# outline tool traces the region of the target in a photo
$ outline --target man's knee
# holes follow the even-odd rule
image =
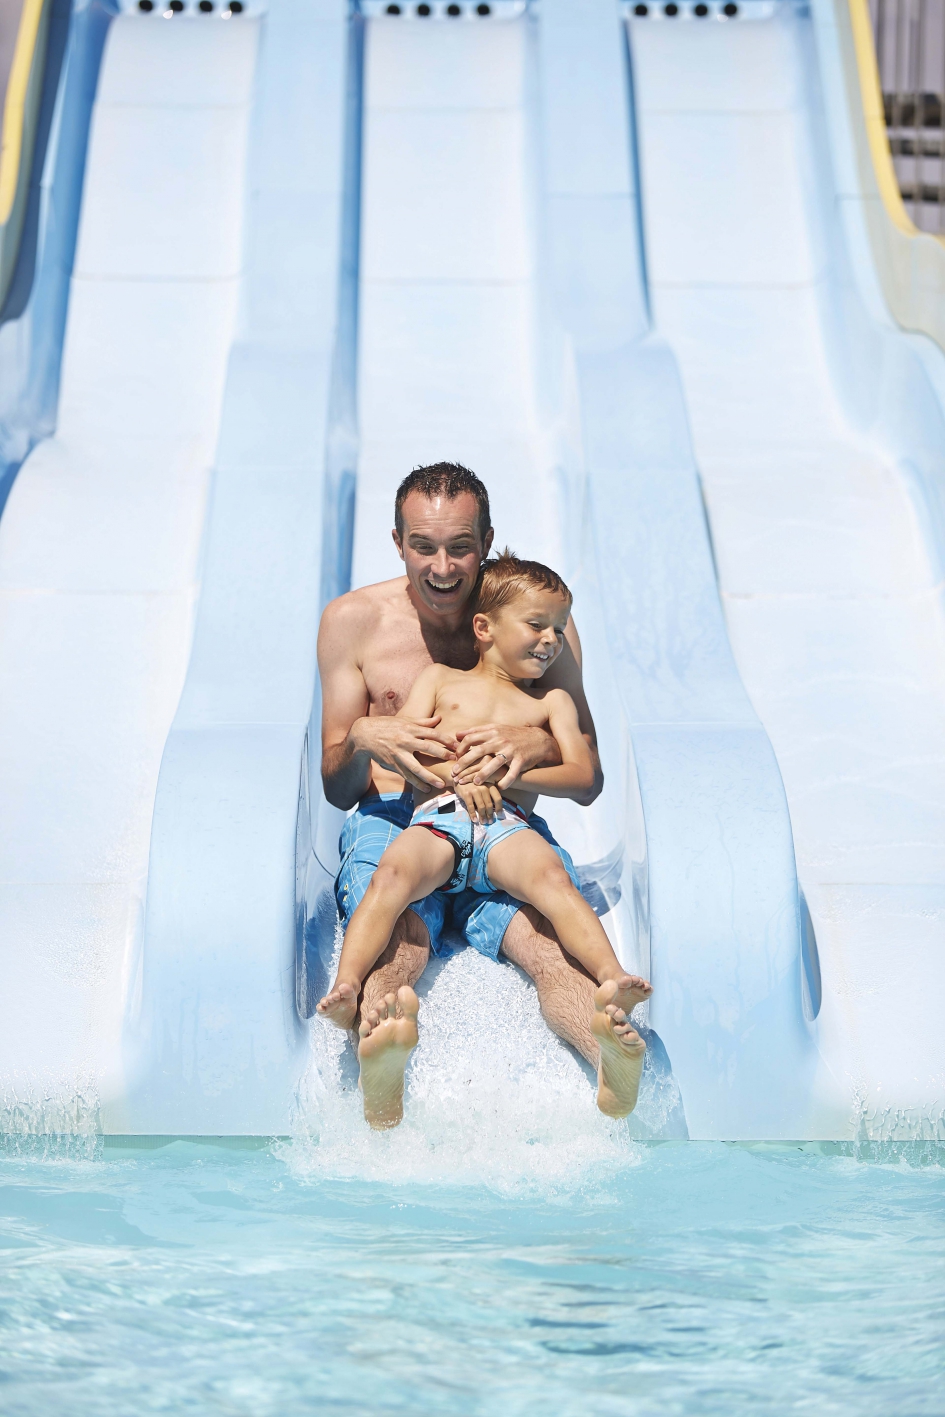
[[[561,947],[552,925],[543,914],[534,907],[523,904],[511,919],[503,937],[501,951],[513,962],[532,974],[534,967],[543,964],[547,968],[561,958]]]

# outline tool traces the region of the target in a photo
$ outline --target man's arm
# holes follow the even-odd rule
[[[455,764],[454,777],[477,784],[492,780],[502,789],[514,786],[523,773],[535,768],[556,766],[563,760],[554,737],[543,729],[517,729],[490,724],[458,732],[457,737],[464,751]],[[581,644],[572,617],[565,630],[565,642],[562,652],[543,678],[541,683],[566,690],[573,701],[577,714],[580,731],[589,748],[594,769],[593,783],[589,788],[564,794],[582,805],[589,805],[599,796],[604,784],[597,746],[596,731],[584,691],[581,670]]]
[[[391,716],[368,716],[370,701],[359,658],[364,619],[356,602],[347,595],[329,604],[323,615],[318,638],[318,659],[322,696],[322,780],[327,801],[345,811],[357,803],[370,786],[372,760],[403,777],[414,787],[442,787],[441,781],[416,761],[416,752],[444,760],[450,758],[453,745],[436,732],[437,717],[418,721]]]

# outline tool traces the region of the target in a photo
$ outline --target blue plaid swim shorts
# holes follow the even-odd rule
[[[414,811],[413,794],[409,789],[401,794],[383,794],[366,798],[346,820],[339,842],[341,864],[335,884],[336,901],[344,928],[362,898],[385,849],[410,824]],[[447,958],[455,949],[445,936],[454,931],[479,952],[494,960],[498,957],[505,931],[521,904],[505,892],[468,888],[452,894],[440,889],[410,907],[428,929],[432,953]],[[543,837],[556,850],[575,886],[579,883],[570,855],[555,841],[544,819],[533,812],[527,819],[527,826]]]

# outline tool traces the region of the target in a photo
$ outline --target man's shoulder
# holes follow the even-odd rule
[[[350,634],[375,628],[380,614],[387,608],[393,609],[397,601],[402,595],[406,577],[401,577],[358,588],[344,594],[329,602],[322,615],[322,630]]]

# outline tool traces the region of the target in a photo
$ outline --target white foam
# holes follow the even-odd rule
[[[638,1163],[641,1149],[632,1141],[627,1122],[608,1119],[596,1109],[593,1073],[550,1030],[541,1018],[535,988],[513,965],[492,962],[468,947],[446,961],[432,961],[419,985],[421,1042],[408,1065],[404,1123],[393,1132],[375,1133],[363,1122],[354,1053],[343,1034],[317,1018],[312,1027],[312,1062],[300,1100],[298,1133],[285,1158],[296,1172],[391,1182],[475,1184],[506,1193],[537,1192],[547,1196],[608,1182],[615,1171]]]

